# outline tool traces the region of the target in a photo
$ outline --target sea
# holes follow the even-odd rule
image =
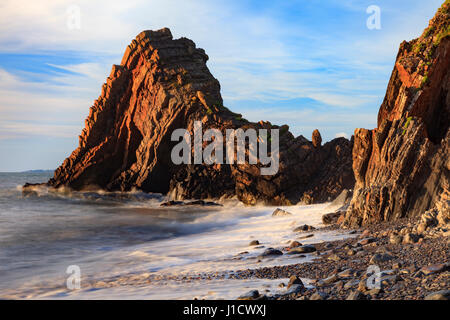
[[[307,224],[318,228],[322,226],[322,215],[332,211],[330,203],[281,207],[293,214],[288,216],[271,216],[276,207],[262,206],[246,206],[234,199],[224,201],[221,206],[193,206],[165,207],[160,204],[168,200],[164,195],[144,193],[140,191],[124,192],[92,192],[58,191],[44,187],[36,187],[32,193],[23,194],[21,188],[24,183],[46,182],[53,174],[50,170],[18,173],[0,173],[0,299],[225,299],[233,299],[250,290],[256,289],[267,294],[281,293],[286,289],[279,286],[281,282],[287,283],[287,279],[274,279],[240,278],[237,271],[308,262],[315,258],[315,254],[307,254],[303,257],[287,254],[266,258],[259,257],[266,248],[286,248],[292,240],[297,240],[306,245],[345,238],[352,236],[344,230],[320,230],[310,233],[314,236],[298,240],[309,232],[300,233],[292,231],[296,226]],[[255,246],[248,245],[253,240],[258,240],[260,244]],[[309,279],[303,279],[307,285]]]

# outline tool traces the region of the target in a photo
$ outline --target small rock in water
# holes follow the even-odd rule
[[[289,250],[288,253],[289,254],[293,254],[310,253],[316,251],[316,248],[312,245],[305,245],[297,247],[296,247]]]
[[[305,224],[305,225],[300,226],[296,228],[292,231],[297,232],[311,231],[316,229],[315,227],[308,225]]]
[[[314,234],[309,234],[302,236],[298,237],[298,239],[301,239],[299,240],[309,238],[314,236]]]
[[[272,213],[272,216],[287,216],[292,215],[291,213],[282,209],[278,208]]]
[[[260,257],[275,256],[283,255],[283,253],[279,250],[272,248],[267,248],[260,256]]]
[[[323,215],[322,218],[322,222],[325,224],[333,224],[337,223],[337,222],[339,218],[342,214],[342,212],[340,211],[335,211],[337,212],[328,213]]]
[[[292,275],[289,280],[287,287],[288,290],[291,286],[295,285],[299,285],[304,286],[302,281],[301,280],[301,279],[294,275]]]
[[[301,243],[297,241],[292,241],[289,246],[290,248],[294,248],[297,247],[302,246],[302,243]]]
[[[304,288],[303,284],[294,284],[287,290],[286,294],[293,294],[300,293],[303,289]]]
[[[258,290],[252,290],[238,297],[237,300],[254,300],[260,298],[260,294]]]
[[[249,245],[250,246],[260,245],[259,244],[261,243],[257,240],[254,240],[250,242]]]
[[[335,246],[331,243],[326,243],[324,246],[325,249],[330,249],[334,247]]]

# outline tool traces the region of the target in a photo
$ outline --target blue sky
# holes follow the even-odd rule
[[[26,1],[3,0],[0,5],[0,171],[17,171],[33,169],[54,169],[75,149],[90,106],[100,93],[101,86],[109,74],[112,64],[119,63],[126,47],[141,30],[169,27],[175,38],[186,36],[207,52],[210,58],[208,65],[214,76],[220,81],[225,105],[252,121],[268,120],[276,124],[288,124],[295,135],[302,134],[309,139],[314,128],[318,128],[327,142],[337,136],[351,136],[356,127],[374,128],[376,124],[377,111],[382,101],[400,42],[419,36],[444,0],[358,0],[236,1],[171,0],[159,1],[130,0],[124,1],[60,1],[56,0]],[[381,8],[381,30],[370,30],[366,27],[367,9],[372,4]],[[79,28],[69,28],[68,23],[73,7],[80,12]]]

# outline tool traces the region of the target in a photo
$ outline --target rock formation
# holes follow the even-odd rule
[[[378,114],[378,128],[371,130],[355,129],[353,155],[353,168],[356,180],[354,194],[344,222],[347,227],[385,220],[392,220],[407,216],[418,216],[442,202],[448,206],[449,171],[450,167],[449,149],[450,83],[450,1],[446,1],[440,9],[420,38],[401,44],[385,97]]]
[[[321,135],[318,129],[315,129],[312,134],[312,142],[314,147],[316,147],[316,148],[321,146],[322,140]]]
[[[351,152],[353,142],[340,137],[321,146],[319,137],[314,145],[302,136],[295,138],[289,131],[288,126],[276,126],[266,122],[252,123],[223,106],[219,83],[211,74],[206,65],[208,58],[203,49],[196,48],[194,42],[185,38],[174,40],[168,28],[156,31],[145,31],[139,34],[127,48],[120,65],[114,65],[100,96],[91,108],[79,140],[79,146],[56,171],[48,185],[55,188],[66,187],[77,190],[98,189],[127,191],[135,188],[148,192],[169,193],[173,199],[200,199],[236,196],[247,204],[254,204],[259,201],[272,204],[291,204],[299,202],[311,203],[325,201],[335,197],[344,189],[353,187],[354,179],[351,169]],[[203,129],[216,128],[225,135],[225,130],[230,128],[279,129],[280,139],[280,162],[278,174],[270,176],[259,175],[261,164],[222,165],[218,164],[173,164],[170,157],[173,146],[179,143],[171,141],[171,133],[179,127],[192,133],[195,121],[201,121]]]

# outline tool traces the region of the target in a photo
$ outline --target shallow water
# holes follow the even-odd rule
[[[0,298],[102,298],[187,299],[202,297],[210,299],[223,298],[234,298],[251,288],[257,287],[274,292],[280,280],[230,280],[225,276],[234,270],[297,263],[312,260],[311,255],[304,258],[286,255],[258,261],[257,256],[268,247],[281,248],[300,235],[292,231],[296,225],[305,224],[321,227],[321,215],[330,211],[327,204],[308,206],[296,206],[285,208],[294,215],[285,217],[271,217],[275,207],[246,207],[235,201],[229,201],[222,207],[192,207],[186,208],[160,207],[160,203],[165,200],[162,195],[137,192],[123,193],[87,192],[57,193],[38,187],[34,195],[23,196],[20,187],[26,182],[40,182],[48,180],[52,172],[38,173],[0,173]],[[66,286],[67,268],[72,265],[79,266],[81,271],[81,289],[69,290]],[[347,234],[335,231],[319,231],[314,233],[314,237],[301,240],[303,244],[345,238]],[[256,239],[260,241],[261,246],[249,247],[249,242]],[[214,274],[221,274],[223,279],[209,279]]]

